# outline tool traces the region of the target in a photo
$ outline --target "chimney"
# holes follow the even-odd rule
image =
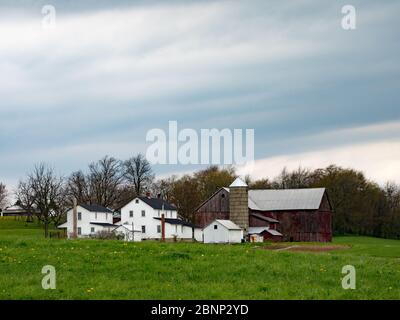
[[[164,243],[165,239],[165,216],[163,213],[161,216],[161,232],[162,240]]]
[[[73,227],[72,238],[75,239],[77,238],[77,200],[74,196],[73,201]]]
[[[151,197],[151,193],[150,192],[146,192],[146,197],[149,198]]]
[[[230,220],[242,228],[245,236],[247,235],[249,224],[248,194],[248,187],[246,183],[238,177],[229,187],[229,196]]]

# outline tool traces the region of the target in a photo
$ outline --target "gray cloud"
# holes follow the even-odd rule
[[[0,37],[0,111],[0,179],[15,181],[29,169],[34,162],[44,160],[52,163],[65,173],[84,166],[104,153],[124,157],[145,149],[146,130],[156,127],[167,128],[168,120],[177,120],[181,127],[202,128],[256,128],[256,157],[260,159],[271,156],[287,155],[354,144],[399,138],[400,133],[385,126],[383,131],[364,133],[346,139],[340,132],[354,128],[400,121],[399,100],[399,63],[400,45],[397,40],[399,2],[389,0],[383,4],[372,1],[353,1],[357,9],[358,26],[356,31],[344,31],[340,26],[342,1],[297,1],[289,5],[276,1],[150,1],[121,1],[111,6],[108,1],[90,1],[86,2],[54,1],[57,12],[57,28],[46,32],[41,29],[40,1],[2,2]],[[162,166],[155,169],[160,173],[189,168]]]

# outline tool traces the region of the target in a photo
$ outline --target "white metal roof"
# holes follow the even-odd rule
[[[249,208],[253,210],[269,211],[280,210],[315,210],[319,208],[326,188],[308,188],[306,189],[302,189],[266,190],[249,190]]]
[[[276,230],[268,228],[267,231],[269,233],[273,235],[282,236],[282,234]]]
[[[282,236],[282,234],[276,230],[268,228],[269,227],[249,227],[248,233],[251,234],[259,234],[265,231],[273,235]]]
[[[248,233],[251,234],[260,234],[262,232],[267,230],[269,228],[265,227],[249,227],[248,229]]]
[[[222,220],[216,219],[218,220],[214,220],[216,221],[222,225],[229,230],[241,230],[241,228],[237,225],[231,221],[229,220]]]
[[[247,184],[239,177],[237,177],[229,187],[247,187]]]

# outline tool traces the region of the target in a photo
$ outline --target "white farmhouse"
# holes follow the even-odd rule
[[[210,224],[204,228],[203,232],[204,236],[204,243],[238,243],[242,242],[243,236],[243,230],[236,224],[229,220],[220,220],[216,219]]]
[[[154,198],[147,196],[140,197],[137,197],[121,208],[121,225],[130,225],[135,230],[141,231],[142,239],[162,239],[162,215],[164,215],[165,227],[165,239],[192,239],[192,228],[195,228],[195,239],[198,241],[202,241],[202,230],[189,223],[182,220],[178,216],[176,207],[172,205],[160,198]]]
[[[87,204],[79,204],[77,207],[77,237],[87,237],[95,234],[100,231],[111,231],[116,228],[113,222],[113,212],[107,208],[100,205],[94,204],[89,205]],[[72,237],[74,231],[73,228],[73,209],[70,209],[67,213],[67,222],[63,224],[58,226],[59,229],[66,229],[67,231],[68,238]]]

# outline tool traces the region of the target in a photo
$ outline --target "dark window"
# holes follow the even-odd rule
[[[77,229],[78,232],[78,235],[81,235],[81,227],[78,227],[78,231]]]
[[[142,233],[146,233],[146,228],[143,224],[142,229]]]
[[[78,220],[81,220],[82,216],[81,212],[78,212]]]
[[[225,198],[225,194],[223,194],[222,193],[221,198]]]
[[[142,210],[141,214],[143,218],[144,216],[145,218],[145,210]]]
[[[132,217],[133,217],[133,211],[129,211],[129,216]]]
[[[135,203],[139,203],[139,201],[140,200],[136,199]]]
[[[95,228],[93,227],[91,227],[91,233],[94,233],[95,232]]]
[[[214,225],[214,228],[215,230],[218,229],[218,225]]]
[[[159,225],[157,225],[157,233],[161,233],[161,226]]]

